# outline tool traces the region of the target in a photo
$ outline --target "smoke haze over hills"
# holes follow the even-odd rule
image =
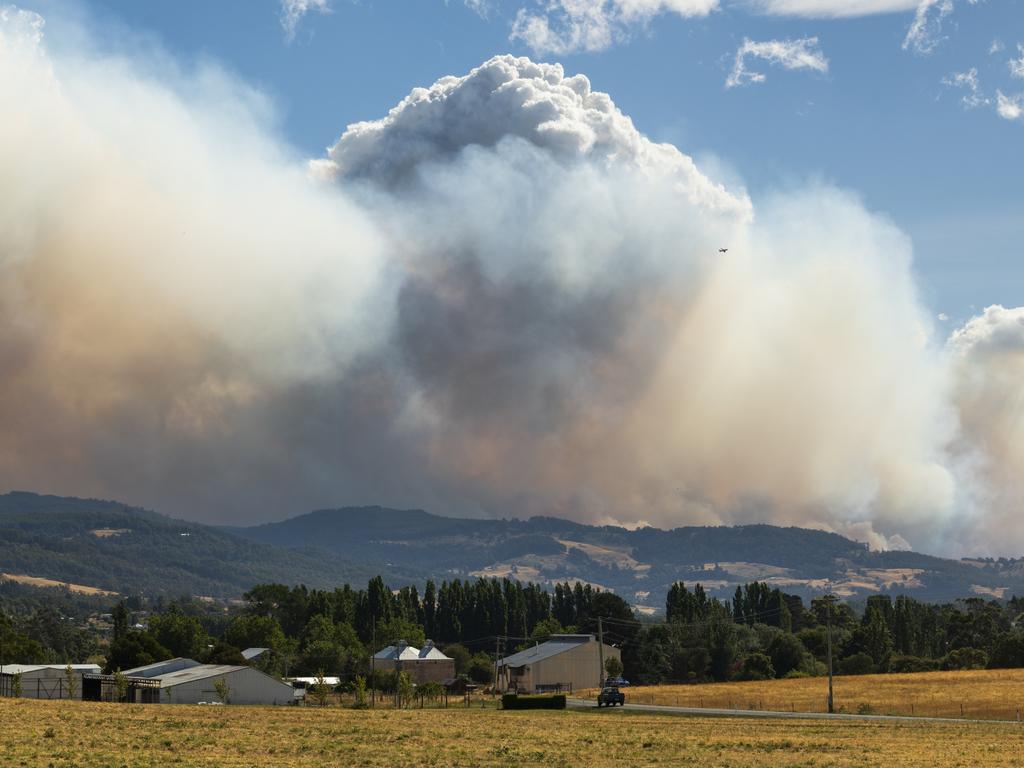
[[[0,424],[0,487],[124,499],[181,517],[216,522],[260,522],[319,507],[368,502],[474,516],[558,515],[585,522],[649,522],[660,526],[752,522],[823,527],[884,547],[955,553],[1020,554],[1024,536],[1015,522],[1024,460],[1024,310],[992,307],[943,340],[917,294],[909,238],[850,192],[815,183],[754,200],[709,178],[679,149],[645,139],[606,95],[557,66],[499,55],[468,74],[414,90],[382,120],[350,126],[324,156],[308,163],[277,137],[266,97],[210,64],[193,69],[77,50],[47,51],[38,15],[0,8],[0,100],[17,107],[0,125]]]

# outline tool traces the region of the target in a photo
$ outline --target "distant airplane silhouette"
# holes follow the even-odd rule
[[[726,248],[719,248],[718,251],[720,253],[725,253],[730,249]]]

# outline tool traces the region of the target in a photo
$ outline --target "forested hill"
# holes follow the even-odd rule
[[[177,520],[116,502],[45,496],[22,492],[0,495],[0,574],[51,580],[122,593],[239,597],[254,584],[272,582],[328,588],[346,583],[361,583],[380,573],[392,587],[449,579],[507,576],[549,587],[557,582],[582,581],[613,591],[644,611],[660,610],[673,582],[701,583],[711,595],[729,597],[737,586],[759,579],[792,594],[817,595],[830,584],[838,595],[855,598],[880,593],[906,593],[923,600],[948,601],[961,597],[1024,595],[1024,561],[956,561],[909,552],[872,553],[866,546],[834,534],[813,530],[767,526],[686,527],[669,530],[589,526],[545,516],[522,520],[476,520],[436,516],[423,511],[367,507],[317,511],[280,522],[248,528],[219,528]]]
[[[58,497],[17,492],[0,495],[0,574],[31,584],[26,577],[56,581],[124,594],[238,596],[259,582],[304,583],[311,586],[330,587],[345,581],[363,582],[381,570],[376,567],[361,567],[329,553],[277,547],[252,541],[209,526],[176,520],[153,512],[110,501]],[[383,571],[393,578],[414,577],[399,570]]]
[[[684,527],[671,530],[589,526],[555,518],[535,517],[528,520],[471,520],[433,515],[424,511],[363,507],[317,511],[280,522],[232,531],[257,541],[292,546],[319,546],[347,559],[400,565],[436,575],[507,576],[548,585],[564,580],[580,580],[612,590],[638,606],[660,607],[672,582],[702,583],[711,594],[728,597],[736,586],[757,579],[794,593],[816,595],[829,583],[837,594],[851,598],[880,593],[908,593],[921,599],[946,601],[967,596],[1007,597],[1024,593],[1024,561],[951,560],[910,552],[872,552],[863,544],[823,531],[762,525],[726,527]]]

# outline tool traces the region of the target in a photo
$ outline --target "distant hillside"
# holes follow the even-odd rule
[[[0,574],[9,574],[26,584],[25,576],[117,592],[175,595],[188,594],[224,597],[239,596],[256,583],[271,581],[328,587],[347,581],[363,583],[381,570],[378,566],[360,566],[321,550],[286,549],[252,541],[212,527],[175,520],[155,513],[109,501],[57,497],[18,492],[0,495]],[[417,574],[384,569],[391,578],[414,578]]]
[[[715,594],[729,596],[736,586],[758,578],[788,591],[806,595],[820,593],[830,581],[835,593],[852,598],[883,592],[911,594],[925,600],[946,600],[977,595],[994,597],[1024,594],[1024,564],[1020,561],[957,561],[910,552],[871,552],[865,545],[828,532],[761,525],[726,527],[685,527],[672,530],[588,526],[554,518],[535,517],[528,520],[471,520],[436,516],[421,510],[390,510],[379,506],[318,511],[276,523],[231,530],[255,541],[291,546],[320,547],[344,558],[400,566],[442,577],[511,576],[541,583],[578,579],[611,589],[637,605],[660,609],[672,581],[700,582]]]
[[[379,572],[394,587],[436,579],[508,576],[542,584],[580,580],[611,589],[645,611],[660,610],[671,582],[700,583],[717,596],[730,596],[736,586],[757,579],[805,596],[820,593],[830,583],[839,595],[855,598],[881,592],[908,593],[924,600],[948,601],[959,597],[1024,595],[1024,561],[956,561],[909,552],[873,553],[864,545],[827,532],[762,525],[727,527],[685,527],[672,530],[596,527],[544,516],[521,521],[448,518],[421,511],[366,507],[316,511],[277,523],[244,528],[220,528],[185,522],[114,502],[47,496],[18,492],[0,495],[0,574],[11,574],[24,583],[46,580],[77,585],[75,589],[170,595],[239,596],[254,584],[269,581],[328,588],[345,583],[362,585]]]

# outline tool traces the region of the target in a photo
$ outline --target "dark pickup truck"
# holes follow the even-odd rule
[[[605,686],[598,695],[597,702],[598,707],[607,706],[624,705],[625,697],[617,687],[609,686]]]

